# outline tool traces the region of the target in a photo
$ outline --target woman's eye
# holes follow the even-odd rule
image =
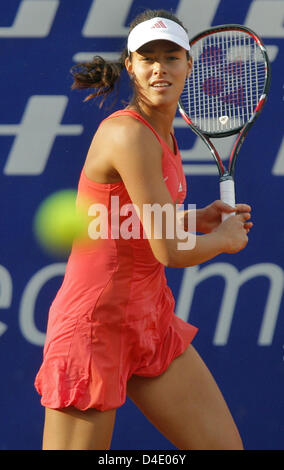
[[[155,61],[155,59],[151,57],[143,57],[142,61],[145,62],[151,62]],[[171,61],[175,61],[180,59],[176,56],[168,56],[166,60]]]

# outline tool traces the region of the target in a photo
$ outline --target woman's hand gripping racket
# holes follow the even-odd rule
[[[234,172],[237,156],[246,135],[260,113],[267,98],[270,82],[270,64],[266,50],[259,37],[251,30],[239,25],[224,25],[211,28],[196,35],[190,42],[193,61],[193,71],[187,80],[178,105],[180,113],[189,126],[204,142],[210,150],[214,158],[218,168],[220,180],[220,198],[224,202],[235,208]],[[219,138],[228,136],[238,134],[237,138],[229,159],[228,169],[226,169],[216,149],[209,138]],[[222,220],[234,214],[222,214]]]

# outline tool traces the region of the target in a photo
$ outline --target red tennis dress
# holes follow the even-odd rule
[[[83,248],[74,244],[66,266],[64,279],[50,308],[42,363],[35,380],[35,386],[41,397],[41,405],[55,409],[73,406],[82,410],[93,408],[103,411],[120,407],[125,402],[127,381],[134,374],[146,377],[153,377],[162,374],[176,357],[183,353],[196,334],[197,328],[177,317],[174,312],[175,302],[165,276],[165,268],[154,256],[147,238],[118,236],[112,226],[108,233],[108,237]],[[117,229],[125,222],[126,216],[120,213],[121,206],[132,203],[123,182],[101,184],[89,180],[82,169],[78,186],[78,198],[86,196],[97,204],[103,204],[111,218],[116,210],[119,214]],[[176,155],[148,123],[138,113],[128,110],[122,110],[110,115],[107,119],[128,115],[140,121],[150,128],[160,142],[163,151],[162,164],[164,178],[174,202],[183,203],[186,192],[186,182],[178,149],[174,136]]]

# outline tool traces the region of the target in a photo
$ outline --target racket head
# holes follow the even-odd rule
[[[228,136],[239,133],[244,127],[252,124],[261,111],[266,100],[270,84],[270,64],[267,52],[261,40],[256,33],[244,26],[232,24],[213,27],[202,32],[190,39],[191,53],[193,61],[193,69],[191,75],[186,79],[185,86],[178,103],[179,110],[186,121],[195,130],[207,137],[215,138]]]

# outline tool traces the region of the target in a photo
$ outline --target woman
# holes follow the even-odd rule
[[[124,403],[127,394],[161,433],[179,449],[242,449],[242,442],[231,415],[213,378],[192,344],[197,328],[179,319],[174,313],[174,299],[165,279],[164,266],[183,267],[196,265],[213,258],[221,253],[234,253],[244,248],[248,242],[247,233],[251,227],[249,206],[243,204],[237,205],[237,213],[221,224],[221,213],[235,210],[218,200],[196,212],[197,231],[205,234],[197,236],[194,249],[178,250],[178,237],[167,238],[163,224],[161,237],[152,236],[158,222],[152,219],[147,224],[143,218],[145,204],[175,207],[183,202],[186,190],[181,161],[172,127],[180,94],[192,67],[188,36],[180,21],[169,12],[147,10],[131,24],[127,48],[123,53],[119,63],[111,64],[98,57],[90,64],[84,64],[74,71],[74,88],[94,88],[94,93],[87,98],[110,93],[125,66],[133,84],[134,95],[130,105],[103,121],[94,136],[80,178],[78,190],[78,204],[85,197],[106,207],[110,216],[113,209],[110,203],[115,195],[120,207],[134,203],[147,237],[112,237],[110,228],[107,238],[82,247],[75,243],[69,258],[63,283],[50,309],[43,363],[37,376],[35,384],[46,410],[43,443],[43,449],[109,449],[117,409]],[[189,224],[190,212],[183,212],[185,225]],[[120,228],[126,219],[120,214]]]

